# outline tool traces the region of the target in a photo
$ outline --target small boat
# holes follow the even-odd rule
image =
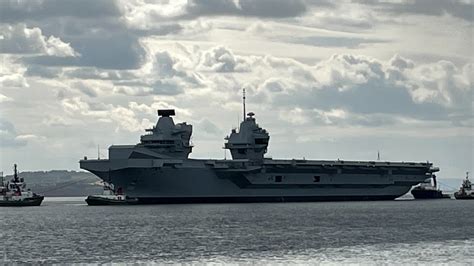
[[[472,189],[472,184],[470,180],[469,179],[469,175],[468,177],[469,172],[466,172],[466,177],[463,181],[462,185],[460,188],[460,190],[454,193],[455,198],[461,200],[474,199],[474,192]]]
[[[12,180],[5,183],[4,181],[3,174],[0,178],[0,207],[10,207],[33,206],[39,206],[43,202],[44,196],[34,193],[29,189],[26,188],[26,184],[23,178],[18,177],[17,165],[14,163],[14,174]]]
[[[415,199],[435,199],[450,198],[450,196],[446,194],[443,194],[441,190],[437,188],[437,183],[435,174],[431,176],[433,177],[427,179],[422,183],[411,190],[411,194],[413,195]],[[432,179],[434,184],[430,183]]]
[[[107,184],[109,183],[104,182],[104,190],[102,195],[91,195],[86,198],[86,202],[89,206],[93,206],[116,205],[127,205],[134,204],[138,203],[138,199],[134,198],[130,198],[124,195],[121,188],[115,190],[112,184]]]

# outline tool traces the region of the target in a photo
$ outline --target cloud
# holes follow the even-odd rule
[[[376,16],[371,9],[362,9],[355,5],[351,5],[346,3],[332,8],[321,8],[317,6],[308,14],[304,17],[298,18],[298,22],[302,25],[313,27],[323,28],[341,31],[357,31],[370,29],[374,27],[382,18]]]
[[[291,38],[292,37],[280,39],[280,41],[282,40],[293,43],[300,44],[323,47],[340,47],[355,48],[369,44],[373,44],[389,42],[385,40],[373,38],[348,37],[323,36],[314,35],[312,36],[301,37]]]
[[[84,94],[90,97],[97,97],[98,95],[98,91],[96,88],[98,82],[92,83],[85,81],[77,81],[72,84],[72,87],[78,90]]]
[[[14,100],[13,99],[9,97],[2,94],[0,94],[0,103],[6,102],[10,102]]]
[[[78,57],[67,57],[67,58],[55,56],[40,56],[23,59],[28,64],[36,64],[48,66],[90,66],[107,69],[136,69],[140,67],[144,60],[146,52],[137,40],[137,37],[126,33],[113,32],[111,33],[104,33],[104,35],[94,34],[87,36],[82,36],[79,38],[70,38],[72,47],[81,55]]]
[[[114,92],[124,94],[130,96],[138,96],[161,95],[176,95],[181,93],[184,91],[178,85],[173,83],[169,83],[158,80],[151,84],[141,83],[121,83],[124,85],[119,85],[114,87]]]
[[[218,46],[206,51],[202,53],[199,61],[198,70],[204,71],[225,72],[238,72],[249,71],[247,62],[242,57],[238,57],[233,54],[233,52],[226,48],[221,46]]]
[[[70,0],[49,0],[45,1],[37,0],[4,0],[0,2],[0,21],[5,22],[15,22],[29,20],[35,20],[48,19],[52,17],[72,17],[89,18],[114,16],[116,17],[121,15],[121,11],[116,1],[102,0],[84,0],[80,1]]]
[[[77,124],[77,120],[87,119],[91,119],[99,123],[113,124],[117,125],[117,130],[121,129],[130,132],[138,132],[150,126],[150,121],[144,118],[139,119],[132,108],[119,105],[107,104],[102,104],[95,101],[88,102],[83,100],[79,97],[72,97],[74,98],[63,99],[61,102],[62,107],[65,112],[63,116],[66,119]],[[75,119],[72,121],[69,119],[71,118]]]
[[[204,118],[195,123],[196,130],[195,130],[200,136],[205,135],[215,138],[216,137],[221,137],[224,133],[224,131],[217,126],[217,125],[206,118]]]
[[[473,9],[473,5],[471,1],[449,0],[430,0],[394,1],[385,1],[363,0],[359,0],[358,2],[366,4],[384,11],[396,14],[419,14],[433,16],[441,16],[446,14],[469,21],[472,21],[474,16],[472,11]]]
[[[173,76],[177,74],[177,71],[174,69],[175,61],[167,51],[162,52],[159,51],[155,53],[155,57],[153,62],[152,71],[153,73],[157,73],[159,75],[163,77],[168,77]]]
[[[241,12],[247,16],[266,17],[278,17],[282,18],[287,17],[293,17],[298,16],[306,12],[307,8],[304,2],[305,1],[297,0],[240,0],[239,4],[242,11]]]
[[[464,114],[461,118],[472,117],[471,109],[473,88],[470,84],[468,74],[472,64],[467,64],[461,69],[456,68],[452,62],[442,61],[431,64],[415,65],[412,61],[396,56],[386,62],[367,57],[341,54],[334,56],[310,68],[306,67],[310,78],[297,78],[290,69],[291,76],[282,75],[277,78],[270,78],[262,81],[256,89],[256,93],[264,93],[271,106],[296,106],[308,113],[316,114],[328,122],[327,113],[337,109],[350,115],[341,118],[354,121],[362,125],[370,125],[397,121],[397,119],[390,119],[389,115],[396,117],[412,117],[418,119],[428,119],[455,120],[459,119],[456,114]]]
[[[60,68],[50,67],[31,64],[33,65],[28,65],[27,68],[26,72],[24,73],[26,77],[27,76],[42,77],[42,78],[49,79],[58,78],[62,76],[64,70]]]
[[[6,75],[0,76],[0,83],[2,87],[29,87],[29,85],[24,77],[20,74],[9,74],[11,75]]]
[[[322,126],[320,125],[338,126],[342,127],[351,126],[375,127],[388,126],[402,122],[402,119],[392,115],[375,113],[373,114],[363,114],[351,113],[343,109],[335,109],[323,110],[315,108],[311,109],[304,109],[297,107],[287,111],[279,111],[279,118],[294,125],[315,125]]]
[[[19,138],[14,125],[10,122],[4,119],[0,119],[0,143],[2,147],[13,147],[24,146],[27,144],[27,140],[23,138]]]
[[[115,92],[131,96],[165,95],[177,95],[184,92],[183,87],[193,87],[200,83],[199,79],[195,76],[192,69],[186,69],[182,66],[186,64],[181,62],[183,60],[191,60],[188,58],[178,58],[167,51],[155,51],[149,58],[142,68],[142,71],[133,79],[122,81],[114,81],[115,86],[114,91]]]
[[[25,24],[18,24],[14,25],[6,25],[0,26],[2,33],[0,40],[0,53],[11,53],[16,54],[29,53],[42,54],[51,56],[64,57],[75,56],[77,55],[71,47],[69,43],[65,43],[60,39],[54,36],[47,37],[43,35],[41,29],[36,27],[31,28],[27,28]]]
[[[2,88],[14,87],[21,88],[25,88],[30,87],[25,76],[26,68],[22,65],[17,63],[14,58],[10,55],[4,55],[0,54],[0,59],[2,66],[0,69],[0,84]]]
[[[245,16],[257,17],[280,18],[293,17],[301,15],[306,12],[307,7],[303,1],[297,0],[241,0],[237,2],[230,0],[221,1],[219,0],[206,0],[204,1],[189,1],[186,7],[186,13],[185,17],[193,18],[201,16],[217,16],[222,15]]]

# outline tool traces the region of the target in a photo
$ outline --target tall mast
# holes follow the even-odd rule
[[[246,98],[246,94],[245,96],[246,92],[244,87],[243,90],[243,121],[245,121],[246,115],[246,104],[245,102]]]
[[[16,181],[18,177],[17,172],[17,164],[14,164],[14,180]]]

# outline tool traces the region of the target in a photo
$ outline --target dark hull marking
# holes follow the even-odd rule
[[[138,198],[138,204],[171,204],[194,203],[246,203],[269,202],[309,202],[332,201],[365,201],[388,200],[393,200],[399,196],[397,195],[385,195],[381,196],[298,196],[268,197],[193,197],[142,197]]]

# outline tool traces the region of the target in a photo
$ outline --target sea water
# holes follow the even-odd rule
[[[0,262],[53,263],[128,263],[140,264],[187,263],[281,264],[348,263],[374,264],[387,263],[459,263],[474,264],[474,201],[463,201],[446,199],[434,200],[405,200],[362,202],[271,203],[231,204],[195,204],[128,206],[87,206],[82,198],[46,198],[41,207],[0,208]]]

